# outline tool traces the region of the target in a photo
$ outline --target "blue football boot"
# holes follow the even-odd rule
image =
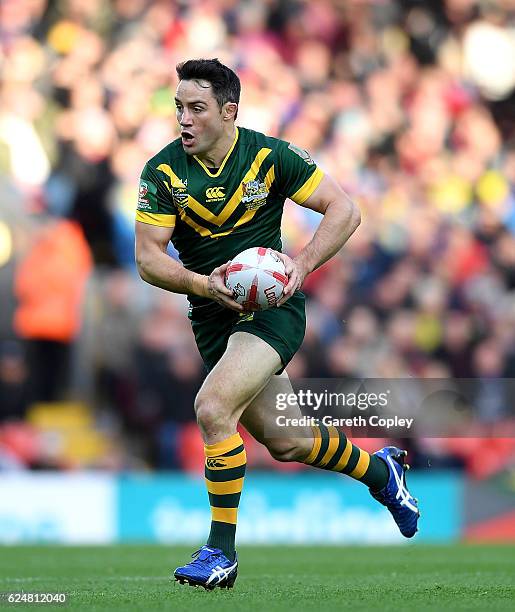
[[[174,572],[175,579],[181,584],[187,583],[191,586],[201,586],[210,591],[216,587],[225,588],[232,588],[237,576],[238,562],[236,556],[233,562],[229,560],[220,549],[202,546],[199,550],[192,554],[193,561],[183,566],[177,568]]]
[[[374,455],[381,458],[387,464],[389,471],[389,478],[387,484],[381,491],[377,492],[370,491],[372,496],[389,510],[393,517],[403,536],[410,538],[414,536],[417,531],[417,525],[420,514],[418,506],[418,500],[411,495],[408,490],[405,479],[405,472],[410,468],[404,461],[408,452],[393,446],[388,446],[374,453]]]

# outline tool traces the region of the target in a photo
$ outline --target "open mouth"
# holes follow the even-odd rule
[[[194,135],[188,132],[184,131],[181,134],[182,144],[186,146],[188,146],[192,144],[194,139]]]

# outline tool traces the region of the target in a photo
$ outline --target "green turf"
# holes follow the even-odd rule
[[[405,547],[360,548],[352,547],[243,547],[239,549],[240,573],[234,589],[209,591],[169,582],[170,570],[187,559],[191,549],[154,546],[72,547],[5,547],[0,550],[0,591],[65,592],[68,597],[67,609],[100,610],[196,610],[206,605],[209,612],[251,610],[282,610],[303,612],[307,610],[459,610],[515,610],[515,546],[426,546],[410,545]],[[47,605],[11,606],[16,609],[64,609]]]

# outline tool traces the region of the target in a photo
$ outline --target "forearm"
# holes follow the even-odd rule
[[[321,266],[340,250],[361,223],[359,208],[346,196],[344,202],[335,201],[328,204],[321,222],[311,240],[302,250],[294,260],[308,273],[309,273]]]
[[[181,264],[160,250],[156,249],[148,253],[137,253],[136,261],[138,270],[142,279],[148,283],[174,293],[196,295],[204,297],[209,297],[207,285],[208,281],[208,277],[188,270]]]

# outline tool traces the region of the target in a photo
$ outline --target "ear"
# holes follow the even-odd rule
[[[227,102],[223,107],[222,112],[222,116],[224,121],[234,120],[236,117],[238,108],[238,104],[229,102]]]

